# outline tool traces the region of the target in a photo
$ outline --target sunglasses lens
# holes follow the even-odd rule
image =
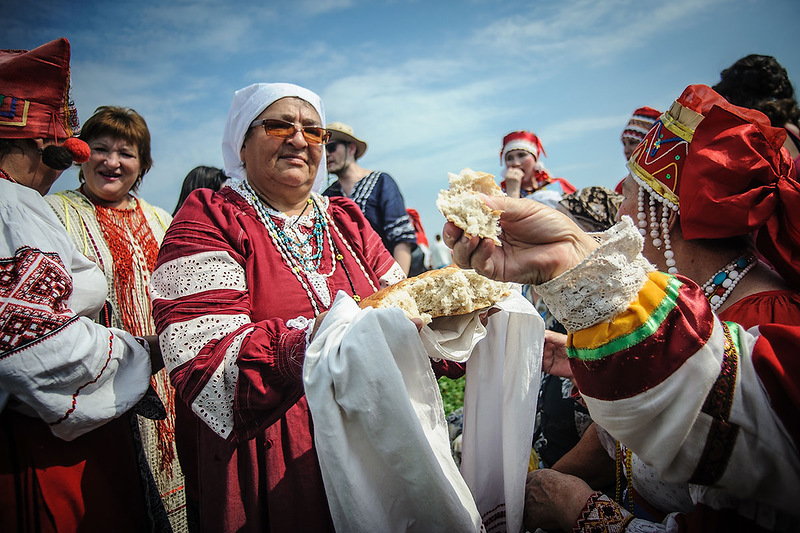
[[[271,120],[265,120],[263,123],[265,130],[268,135],[285,139],[293,137],[298,130],[293,123],[275,119]],[[303,136],[308,143],[317,145],[325,143],[329,139],[330,134],[325,128],[314,126],[308,126],[301,129]]]
[[[276,120],[272,121],[265,121],[264,124],[265,130],[268,135],[279,137],[289,137],[294,135],[294,125],[283,121]]]
[[[324,128],[318,127],[303,127],[303,134],[305,138],[309,143],[318,144],[323,144],[325,135],[327,132]]]

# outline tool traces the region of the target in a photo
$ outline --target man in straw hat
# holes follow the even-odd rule
[[[383,242],[405,273],[409,273],[413,249],[416,248],[416,236],[414,227],[406,210],[402,195],[394,179],[387,173],[363,168],[356,162],[367,150],[367,143],[355,136],[351,127],[339,122],[332,122],[325,127],[331,132],[331,138],[326,147],[328,172],[337,176],[338,180],[324,191],[324,196],[344,196],[350,198],[356,202],[373,228],[381,237]]]
[[[56,216],[41,196],[72,162],[86,162],[90,155],[89,145],[74,137],[78,127],[77,115],[69,97],[70,45],[66,39],[58,39],[32,50],[0,50],[0,280],[0,481],[0,518],[4,531],[169,531],[170,526],[151,477],[140,477],[134,425],[127,415],[142,406],[152,372],[161,366],[157,338],[146,340],[94,322],[106,302],[106,286],[103,273],[77,250]],[[157,399],[150,407],[163,409]],[[145,499],[150,488],[154,498]]]

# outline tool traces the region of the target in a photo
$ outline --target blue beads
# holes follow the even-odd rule
[[[713,283],[716,285],[721,285],[723,281],[727,278],[727,273],[728,272],[725,271],[717,273],[713,279]]]

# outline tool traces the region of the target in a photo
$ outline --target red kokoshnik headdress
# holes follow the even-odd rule
[[[690,85],[660,118],[631,156],[628,166],[634,179],[659,201],[679,211],[682,233],[686,239],[715,239],[733,237],[757,232],[756,247],[781,275],[794,287],[800,287],[800,184],[791,177],[795,175],[794,163],[786,150],[782,148],[786,135],[785,129],[772,127],[768,118],[762,112],[732,105],[706,85]]]

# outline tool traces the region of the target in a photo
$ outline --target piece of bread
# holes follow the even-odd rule
[[[511,287],[508,283],[498,282],[485,277],[472,270],[462,269],[456,266],[450,266],[439,269],[428,271],[385,288],[362,300],[359,304],[361,308],[370,307],[378,308],[395,307],[402,309],[409,318],[420,318],[426,324],[436,317],[466,314],[487,307],[508,296],[511,292]]]
[[[468,235],[492,239],[496,245],[501,246],[501,242],[498,237],[501,232],[499,222],[501,211],[492,210],[483,201],[479,195],[481,193],[491,196],[504,196],[503,192],[495,182],[493,175],[465,168],[457,175],[449,173],[449,190],[440,191],[436,203],[437,207],[447,220],[459,227]]]

